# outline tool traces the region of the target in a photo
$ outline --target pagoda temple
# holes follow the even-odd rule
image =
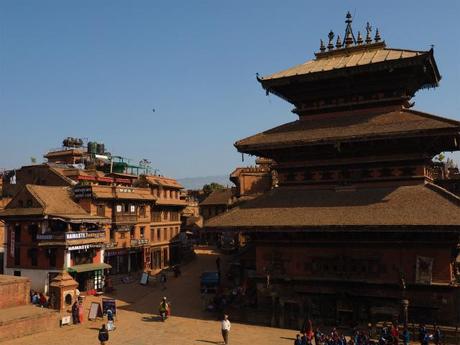
[[[417,90],[437,87],[441,78],[432,50],[422,51],[388,48],[379,31],[368,24],[364,35],[353,32],[351,15],[347,13],[345,35],[336,35],[331,31],[326,42],[322,41],[314,59],[277,73],[257,78],[267,93],[272,93],[293,104],[299,119],[238,141],[234,144],[239,152],[270,159],[278,181],[272,189],[260,196],[207,221],[205,225],[209,231],[243,233],[255,252],[255,274],[251,274],[248,283],[256,292],[258,309],[267,311],[266,323],[275,326],[298,328],[306,318],[341,324],[355,324],[382,321],[455,323],[459,320],[460,292],[457,268],[460,228],[460,198],[433,183],[433,158],[440,152],[460,150],[460,122],[412,109]]]

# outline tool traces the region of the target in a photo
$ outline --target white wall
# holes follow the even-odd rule
[[[21,271],[21,277],[26,277],[30,279],[31,283],[31,289],[48,294],[49,282],[48,273],[53,272],[61,272],[58,270],[48,270],[32,269],[10,268],[5,268],[5,274],[10,275],[14,275],[14,271]]]

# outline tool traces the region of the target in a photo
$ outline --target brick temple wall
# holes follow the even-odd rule
[[[0,309],[8,308],[17,306],[26,305],[29,303],[30,280],[28,278],[20,277],[15,277],[3,275],[0,275]]]

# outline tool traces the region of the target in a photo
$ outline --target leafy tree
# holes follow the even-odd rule
[[[218,183],[213,182],[209,184],[205,184],[203,187],[203,190],[205,194],[210,194],[214,191],[219,190],[221,190],[225,188],[224,186]]]

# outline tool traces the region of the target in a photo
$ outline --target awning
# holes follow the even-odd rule
[[[111,265],[104,263],[93,263],[91,264],[85,264],[77,265],[67,268],[68,272],[75,273],[87,272],[92,271],[107,269],[111,269],[112,267]]]

